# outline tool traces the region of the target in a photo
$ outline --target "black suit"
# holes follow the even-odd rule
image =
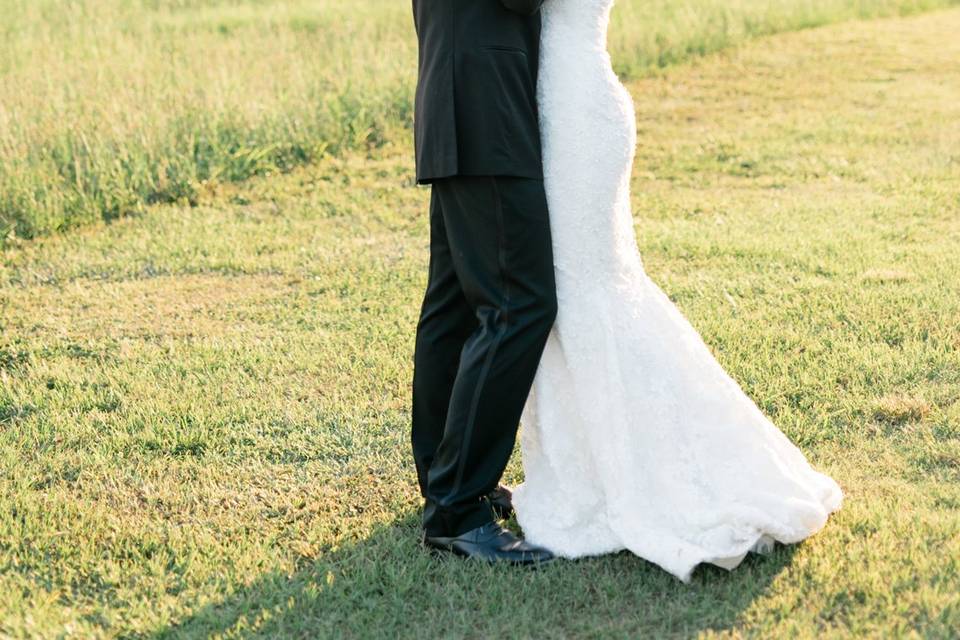
[[[540,18],[537,12],[542,0],[428,0],[413,0],[415,23],[419,40],[419,81],[416,94],[415,127],[417,179],[421,182],[454,175],[508,175],[535,178],[543,177],[536,107],[536,86],[539,52]]]
[[[421,49],[415,130],[418,181],[432,183],[429,279],[417,328],[413,386],[412,441],[420,487],[425,499],[423,524],[429,536],[455,536],[490,522],[494,516],[484,496],[496,487],[513,449],[520,416],[557,310],[551,238],[543,179],[535,95],[539,41],[539,0],[412,0]]]

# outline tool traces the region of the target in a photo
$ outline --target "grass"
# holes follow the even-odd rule
[[[406,144],[410,136],[416,50],[408,0],[73,0],[0,0],[0,242],[28,238],[102,219],[110,220],[144,211],[151,203],[195,203],[217,184],[282,171],[332,155],[375,150],[389,143]],[[918,12],[957,4],[953,0],[619,0],[610,42],[618,70],[629,78],[760,36],[843,20]]]
[[[412,187],[409,147],[387,139],[378,149],[328,158],[281,176],[210,185],[194,205],[148,206],[140,216],[9,246],[0,256],[0,635],[16,637],[696,637],[955,637],[960,625],[960,257],[960,9],[921,16],[839,25],[766,39],[628,83],[637,103],[640,142],[633,187],[637,233],[647,269],[689,317],[733,376],[815,463],[842,483],[848,500],[820,535],[766,558],[751,558],[733,573],[702,567],[688,586],[630,554],[565,563],[541,572],[521,572],[432,558],[417,547],[419,505],[407,441],[413,331],[427,267],[427,191]],[[521,479],[516,458],[507,480]]]

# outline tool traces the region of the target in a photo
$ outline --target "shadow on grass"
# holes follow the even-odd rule
[[[152,638],[247,637],[349,638],[394,637],[488,637],[502,634],[513,637],[691,636],[705,630],[720,630],[734,627],[746,609],[767,592],[775,578],[788,567],[795,547],[779,548],[772,556],[750,557],[732,574],[713,567],[700,567],[688,586],[651,564],[627,553],[577,561],[562,561],[538,571],[486,565],[428,554],[419,547],[418,516],[412,512],[378,528],[369,537],[330,551],[292,575],[267,574],[218,603],[203,608],[169,628],[157,631]]]

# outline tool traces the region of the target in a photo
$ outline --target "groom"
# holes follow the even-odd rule
[[[521,540],[497,522],[511,513],[510,491],[497,485],[514,447],[519,419],[557,310],[550,229],[543,180],[536,98],[541,0],[412,0],[419,45],[419,80],[416,92],[415,134],[417,182],[431,185],[429,278],[416,335],[412,409],[412,443],[420,488],[425,500],[423,516],[424,540],[428,546],[484,560],[531,564],[552,560],[550,552]]]

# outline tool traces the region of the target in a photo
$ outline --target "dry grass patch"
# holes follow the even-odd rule
[[[864,282],[881,284],[892,283],[902,283],[910,281],[914,278],[914,274],[908,271],[892,268],[876,268],[869,269],[862,274],[861,279]]]
[[[875,402],[873,416],[875,420],[893,425],[900,425],[922,421],[931,412],[931,405],[922,398],[900,394],[892,394],[883,397]]]
[[[286,276],[261,274],[231,276],[211,273],[163,276],[117,282],[78,280],[59,286],[34,286],[8,291],[9,303],[4,319],[8,326],[37,336],[44,335],[66,338],[103,339],[140,339],[159,336],[180,338],[221,336],[232,333],[243,333],[257,324],[251,321],[253,310],[276,303],[277,299],[295,292],[295,282]]]

